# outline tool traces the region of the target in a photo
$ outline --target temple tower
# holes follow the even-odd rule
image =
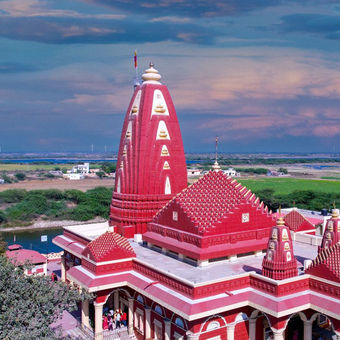
[[[294,256],[293,246],[289,228],[285,224],[284,220],[282,218],[278,218],[276,226],[272,227],[269,239],[267,248],[267,252],[263,260],[262,267],[262,273],[263,275],[276,280],[280,280],[289,278],[298,275],[297,262]]]
[[[326,226],[321,245],[321,247],[319,247],[319,252],[324,249],[330,248],[331,247],[339,242],[340,242],[340,220],[338,210],[334,208],[332,212],[331,218],[327,221]]]
[[[176,194],[187,186],[187,172],[182,139],[175,109],[167,87],[160,83],[161,76],[152,63],[142,76],[143,82],[141,86],[136,86],[126,114],[121,136],[117,165],[114,191],[110,211],[110,225],[115,226],[115,231],[127,237],[132,237],[136,233],[144,233],[148,223],[156,213],[160,209]]]

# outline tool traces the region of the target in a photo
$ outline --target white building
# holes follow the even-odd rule
[[[188,177],[196,177],[201,175],[202,174],[201,170],[197,169],[187,169],[187,173]]]
[[[85,175],[87,175],[89,173],[90,169],[89,163],[83,163],[85,164],[80,164],[73,166],[72,171],[71,169],[71,173],[79,173]]]
[[[227,176],[234,177],[240,177],[240,173],[238,172],[236,172],[236,170],[232,168],[228,168],[227,170],[223,170],[223,171]]]

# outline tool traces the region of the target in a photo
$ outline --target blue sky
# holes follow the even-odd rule
[[[137,48],[140,74],[152,60],[172,94],[180,123],[186,152],[210,151],[214,149],[215,135],[220,136],[220,151],[229,152],[340,152],[340,5],[337,1],[317,0],[223,0],[161,0],[156,2],[149,0],[0,0],[0,143],[3,151],[89,151],[92,143],[96,151],[117,150],[124,115],[131,96],[134,73],[133,54]]]

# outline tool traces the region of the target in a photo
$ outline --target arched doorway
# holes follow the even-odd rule
[[[318,313],[317,313],[312,316],[311,321],[313,321],[312,328],[312,340],[319,340],[320,338],[324,340],[331,340],[333,339],[335,334],[333,326],[331,322],[326,315]]]
[[[301,316],[297,314],[295,315],[294,315],[290,318],[286,327],[286,335],[285,339],[288,340],[304,340],[304,325],[303,320],[299,317]]]

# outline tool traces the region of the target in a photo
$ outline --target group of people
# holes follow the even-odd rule
[[[105,312],[103,316],[103,330],[110,330],[117,329],[121,327],[121,325],[126,326],[127,326],[127,314],[120,309],[115,310],[117,311],[111,310],[109,312]]]

